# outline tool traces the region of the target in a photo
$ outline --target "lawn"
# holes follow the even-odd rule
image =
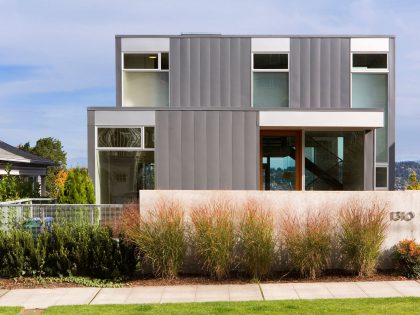
[[[300,300],[251,302],[233,302],[199,303],[135,305],[100,305],[78,306],[61,306],[51,307],[44,311],[43,314],[50,315],[68,315],[72,314],[95,315],[122,314],[126,315],[137,314],[162,314],[166,315],[173,314],[270,314],[379,314],[383,315],[388,314],[420,314],[420,298],[386,298],[382,299],[340,299],[318,300]],[[16,308],[0,308],[0,314],[19,314]]]

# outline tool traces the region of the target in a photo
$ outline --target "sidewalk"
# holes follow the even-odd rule
[[[21,306],[25,308],[45,308],[56,305],[105,304],[130,304],[153,303],[211,302],[220,301],[250,301],[273,300],[344,298],[363,298],[420,296],[420,283],[413,281],[378,281],[374,282],[330,282],[308,283],[277,283],[234,285],[193,285],[171,286],[150,286],[127,288],[67,288],[45,289],[28,289],[0,290],[0,306]]]

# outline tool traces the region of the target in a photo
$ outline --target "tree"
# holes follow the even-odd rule
[[[27,178],[21,176],[11,175],[11,165],[6,165],[5,169],[6,175],[0,177],[0,202],[3,201],[15,200],[25,198],[30,198],[39,197],[39,184],[31,179]]]
[[[411,171],[411,172],[408,178],[408,182],[406,186],[406,189],[409,190],[420,190],[420,184],[417,179],[417,175],[415,171]]]
[[[63,188],[58,196],[58,202],[65,204],[94,204],[95,202],[94,186],[92,181],[88,174],[87,169],[83,168],[76,167],[69,170],[65,183]]]
[[[29,141],[23,145],[19,145],[18,148],[52,161],[58,164],[58,166],[49,167],[47,171],[46,182],[46,187],[47,195],[53,198],[57,198],[59,193],[60,188],[56,184],[56,178],[60,170],[65,170],[67,162],[67,155],[63,148],[60,140],[50,137],[42,138],[37,141],[35,146],[31,147]]]

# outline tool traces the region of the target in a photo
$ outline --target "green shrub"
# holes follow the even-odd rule
[[[244,213],[241,219],[239,229],[239,250],[241,257],[241,262],[248,274],[249,274],[255,279],[260,279],[269,273],[274,257],[274,250],[275,246],[273,217],[270,211],[263,209],[261,205],[251,199],[245,203],[244,209]]]
[[[118,275],[118,264],[120,260],[120,254],[118,251],[118,242],[112,238],[112,232],[110,228],[105,226],[106,227],[93,226],[95,227],[90,227],[89,253],[88,258],[88,275],[98,278],[105,279],[110,279]]]
[[[60,225],[55,225],[52,229],[48,246],[48,254],[46,258],[45,268],[47,275],[54,276],[66,276],[77,273],[76,270],[76,266],[72,258],[71,253],[75,254],[74,253],[76,245],[76,240],[73,233],[74,233],[73,229],[68,225],[58,226]]]
[[[1,240],[0,245],[0,275],[6,277],[14,277],[26,275],[31,275],[36,272],[34,262],[36,255],[34,241],[32,237],[32,234],[26,231],[18,229],[14,229],[8,233],[1,232],[0,236]]]
[[[420,245],[413,240],[401,240],[394,248],[394,258],[397,264],[398,270],[405,276],[409,278],[420,278]]]
[[[332,222],[329,215],[325,212],[318,211],[308,212],[302,219],[297,215],[288,215],[283,218],[281,226],[281,230],[287,254],[290,258],[292,265],[299,271],[302,276],[314,279],[327,267],[331,253],[333,230]]]
[[[385,234],[388,227],[386,206],[376,201],[366,202],[365,203],[359,200],[352,200],[341,209],[339,217],[339,231],[338,238],[342,256],[346,265],[360,276],[365,276],[370,275],[375,271],[381,247],[385,238]]]
[[[138,209],[132,208],[123,213],[121,229],[125,236],[138,247],[144,259],[151,263],[152,271],[155,276],[169,278],[173,278],[177,276],[180,270],[184,257],[186,246],[184,216],[183,210],[179,203],[174,201],[160,200],[153,209],[140,216]]]
[[[222,200],[217,202],[196,207],[192,210],[191,219],[193,227],[192,236],[194,247],[203,268],[207,272],[213,277],[220,280],[228,275],[234,259],[235,235],[233,217],[233,210],[231,205],[226,201]]]
[[[132,277],[135,273],[138,261],[138,253],[137,246],[132,242],[127,239],[124,235],[120,235],[118,244],[121,257],[121,261],[119,263],[118,268],[121,275],[128,277]]]
[[[90,177],[89,177],[87,169],[81,168],[76,167],[69,170],[68,175],[63,188],[58,195],[58,202],[64,204],[95,204],[95,199],[94,188],[93,183]]]

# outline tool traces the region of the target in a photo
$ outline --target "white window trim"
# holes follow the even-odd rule
[[[251,53],[251,108],[254,108],[253,97],[254,92],[253,87],[253,81],[254,74],[255,72],[260,73],[289,73],[289,78],[288,76],[289,82],[288,87],[289,101],[288,106],[284,108],[290,108],[290,87],[291,89],[290,80],[290,52],[282,51],[264,51],[259,52],[256,51]],[[254,69],[254,55],[257,54],[284,54],[288,56],[288,65],[287,69]]]
[[[171,52],[167,51],[162,51],[158,52],[154,51],[131,51],[129,52],[121,52],[121,71],[120,75],[121,89],[121,106],[124,107],[124,72],[130,73],[128,72],[141,73],[158,73],[162,72],[164,73],[168,73],[168,85],[169,93],[168,106],[164,107],[170,107],[171,103],[170,91],[171,87],[170,72],[170,58],[169,60],[168,69],[161,69],[161,53],[168,53],[168,58]],[[158,54],[158,69],[124,69],[124,54]],[[143,108],[154,108],[156,107],[150,106],[140,106]]]
[[[389,164],[387,163],[379,162],[375,162],[374,179],[374,189],[377,190],[388,190],[389,188]],[[376,170],[378,167],[382,168],[386,168],[386,186],[382,187],[383,186],[377,186],[376,183]]]
[[[152,127],[156,129],[154,125],[140,125],[142,126],[134,125],[96,125],[95,128],[95,161],[94,165],[95,181],[95,195],[97,203],[101,202],[100,197],[100,193],[99,170],[98,166],[99,160],[99,152],[108,151],[116,151],[137,152],[155,152],[155,148],[144,148],[144,134],[145,136],[144,129],[146,127]],[[142,128],[142,133],[141,140],[142,148],[136,147],[98,147],[98,128]]]

